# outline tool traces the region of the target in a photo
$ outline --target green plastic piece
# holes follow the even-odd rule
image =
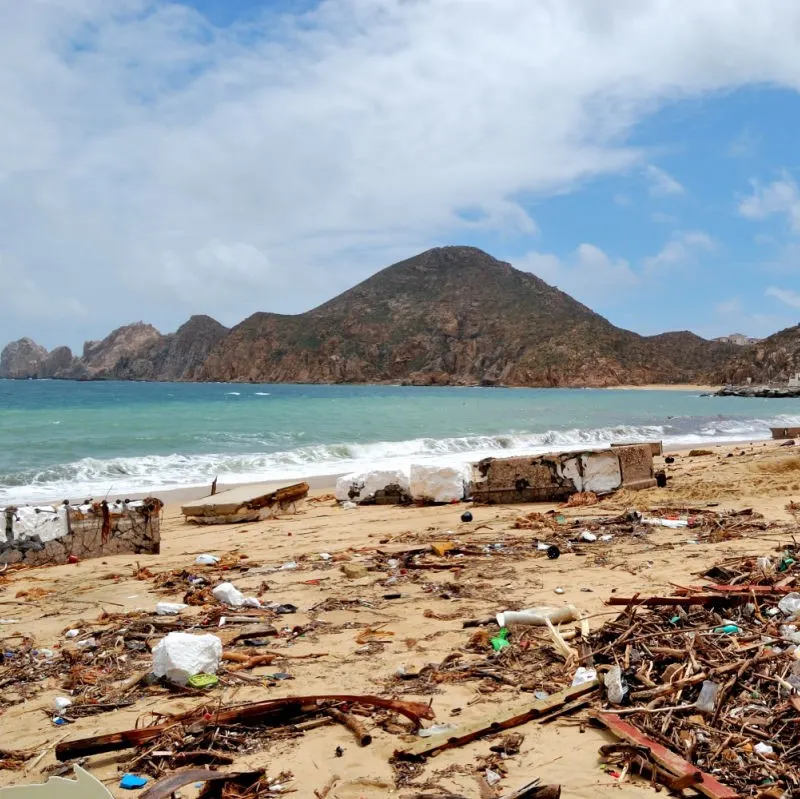
[[[203,673],[190,676],[187,682],[190,687],[198,689],[204,689],[214,687],[219,683],[219,679],[216,675]]]
[[[510,633],[508,629],[504,627],[499,630],[498,635],[489,640],[495,651],[499,651],[510,645],[507,639]]]

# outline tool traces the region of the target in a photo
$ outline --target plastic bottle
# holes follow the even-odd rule
[[[546,626],[547,620],[554,624],[579,620],[578,610],[572,605],[557,608],[545,606],[536,607],[519,611],[506,611],[497,614],[496,618],[498,625],[502,628],[510,624],[518,624],[536,626]]]
[[[701,690],[695,705],[699,711],[710,714],[714,712],[716,701],[720,687],[718,683],[706,679],[702,684]]]
[[[604,676],[604,683],[608,700],[613,704],[617,705],[621,704],[628,689],[626,684],[622,677],[621,668],[617,665],[613,665]]]

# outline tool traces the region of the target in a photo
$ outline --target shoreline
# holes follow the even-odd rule
[[[323,493],[333,493],[337,479],[349,473],[344,470],[329,473],[289,477],[284,479],[272,478],[226,482],[218,482],[216,494],[234,488],[245,488],[255,486],[267,486],[274,489],[294,483],[308,482],[310,492]],[[210,495],[210,483],[176,486],[162,490],[152,489],[144,491],[112,492],[102,495],[103,500],[114,501],[127,499],[136,500],[148,497],[155,497],[162,500],[166,506],[174,506],[206,497]],[[749,438],[710,442],[695,442],[691,444],[679,443],[663,445],[663,453],[675,454],[687,456],[692,449],[708,449],[715,453],[731,448],[773,444],[778,447],[785,442],[767,438],[759,439]],[[5,503],[5,506],[46,506],[59,504],[64,501],[64,497],[57,499],[45,499],[25,502]],[[597,446],[582,448],[564,449],[552,448],[551,453],[574,451],[604,449],[608,447]],[[532,457],[540,455],[546,453],[530,453]],[[502,453],[498,453],[497,458],[505,457]]]

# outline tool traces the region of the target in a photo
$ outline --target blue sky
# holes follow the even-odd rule
[[[709,338],[734,331],[761,337],[800,320],[800,161],[794,141],[800,118],[800,68],[793,31],[800,29],[800,3],[779,0],[755,6],[746,0],[698,0],[677,16],[669,0],[471,0],[325,0],[239,1],[72,0],[0,7],[0,114],[0,281],[14,287],[0,320],[0,342],[28,335],[51,347],[100,337],[119,324],[144,319],[169,332],[194,313],[207,313],[231,325],[258,309],[294,313],[320,303],[390,263],[440,244],[472,244],[539,275],[619,324],[644,334],[687,328]]]

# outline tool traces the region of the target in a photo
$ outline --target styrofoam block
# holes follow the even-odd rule
[[[352,501],[357,503],[366,501],[374,498],[376,491],[382,490],[391,485],[398,485],[405,491],[409,491],[409,477],[406,471],[397,469],[350,473],[341,477],[337,480],[335,492],[336,499],[341,502]]]
[[[219,667],[223,651],[222,642],[218,637],[211,634],[197,635],[181,632],[171,632],[153,648],[153,674],[158,677],[165,677],[171,682],[184,686],[191,676],[202,673],[215,674]]]
[[[562,461],[560,465],[560,470],[563,477],[572,481],[577,491],[582,493],[583,489],[584,479],[581,473],[580,463],[578,457],[574,457]]]
[[[612,452],[589,452],[581,455],[583,468],[583,488],[578,490],[589,491],[599,494],[609,493],[616,490],[620,487],[622,480],[618,456]]]
[[[56,506],[31,507],[27,506],[18,508],[14,513],[12,528],[14,540],[27,539],[37,535],[42,542],[51,541],[68,534],[67,510],[64,505]]]
[[[465,495],[465,485],[469,479],[469,466],[445,466],[414,464],[410,468],[410,493],[413,500],[440,503],[445,503],[462,500]]]

